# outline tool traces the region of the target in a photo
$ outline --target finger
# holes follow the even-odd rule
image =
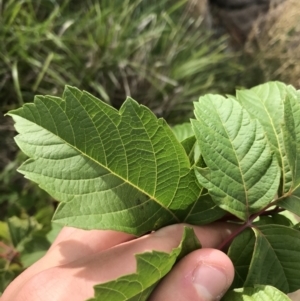
[[[93,254],[98,253],[135,238],[135,236],[126,233],[108,230],[85,230],[69,227],[64,227],[45,256],[38,262],[28,269],[23,277],[28,277],[41,271],[56,266],[64,265],[77,260],[83,257],[87,257]]]
[[[82,257],[86,257],[92,254],[103,251],[129,240],[135,238],[135,236],[125,233],[115,231],[93,230],[90,231],[78,229],[70,227],[64,227],[59,234],[45,256],[31,266],[18,277],[13,282],[6,290],[5,296],[9,296],[17,291],[19,291],[24,284],[35,275],[45,270],[77,260]],[[11,297],[6,300],[13,300],[13,298]]]
[[[158,236],[161,234],[163,236],[167,236],[169,235],[173,237],[172,242],[179,244],[182,238],[183,230],[184,226],[192,227],[203,248],[218,248],[232,233],[234,231],[239,227],[237,224],[226,223],[222,222],[217,222],[208,225],[198,226],[193,226],[186,224],[180,224],[168,226],[158,231],[154,234]]]
[[[134,273],[136,270],[136,260],[135,255],[147,252],[158,251],[169,253],[180,244],[185,226],[190,226],[183,224],[176,224],[161,229],[154,233],[142,237],[138,239],[129,241],[103,252],[92,257],[84,257],[69,265],[65,265],[64,268],[72,267],[74,269],[84,266],[88,272],[87,276],[99,283],[108,281],[129,273]],[[196,235],[200,241],[203,248],[216,248],[236,229],[236,225],[232,225],[225,223],[216,223],[211,225],[198,227],[196,226],[193,227]],[[97,280],[93,279],[93,275],[96,275]],[[103,276],[101,272],[99,272],[101,269],[103,272]]]
[[[52,245],[48,251],[48,253],[51,253],[51,257],[56,257],[56,262],[60,261],[59,264],[65,264],[72,261],[91,254],[105,250],[130,240],[136,238],[134,235],[126,233],[116,231],[108,230],[85,230],[69,227],[64,227],[57,237]]]
[[[64,227],[60,232],[49,250],[51,250],[62,242],[69,241],[73,241],[81,243],[84,242],[85,245],[89,246],[89,247],[98,251],[107,249],[115,245],[117,245],[125,241],[135,238],[135,236],[133,235],[121,232],[109,230],[86,230],[70,227]]]
[[[134,239],[135,237],[130,234],[115,231],[105,230],[92,230],[88,231],[69,227],[65,227],[60,233],[48,252],[46,261],[48,267],[60,265],[69,263],[83,257],[106,250],[123,243]],[[214,223],[214,224],[198,227],[193,227],[196,234],[201,243],[202,247],[208,247],[217,248],[224,239],[231,234],[236,225],[233,225],[221,223]],[[156,247],[166,247],[166,251],[170,250],[178,245],[182,238],[184,224],[181,224],[168,226],[162,229],[153,234],[155,237],[171,235],[173,239],[168,241],[164,244]],[[148,250],[152,250],[153,239]],[[173,245],[168,245],[168,242]],[[139,243],[135,246],[138,247]]]
[[[32,279],[20,292],[21,297],[33,291],[45,295],[45,291],[49,291],[50,297],[54,290],[61,299],[57,298],[56,300],[67,300],[71,293],[73,301],[82,300],[93,297],[93,287],[95,284],[102,283],[112,280],[124,275],[136,272],[136,263],[135,254],[143,253],[154,250],[168,252],[179,245],[182,237],[184,227],[183,223],[166,227],[156,232],[138,239],[129,241],[111,248],[102,252],[81,258],[77,260],[61,266],[51,268],[41,273]],[[230,227],[221,223],[210,226],[200,227],[194,227],[197,236],[204,246],[214,247],[221,243],[231,232]]]
[[[148,301],[163,301],[167,300],[188,301],[213,301],[220,300],[232,283],[234,275],[234,267],[227,255],[220,251],[215,249],[202,249],[193,252],[181,260],[163,280],[155,290]]]

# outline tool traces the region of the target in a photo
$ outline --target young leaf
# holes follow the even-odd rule
[[[192,228],[185,228],[183,238],[180,244],[177,248],[173,249],[171,253],[167,253],[155,251],[136,255],[137,265],[137,271],[135,274],[127,275],[106,283],[97,285],[94,287],[95,293],[95,297],[89,300],[90,301],[110,300],[119,301],[146,301],[153,290],[158,283],[172,268],[175,263],[184,256],[194,250],[200,248],[200,244],[195,235]]]
[[[16,138],[18,145],[30,158],[19,169],[28,178],[36,182],[48,192],[62,202],[53,219],[67,225],[89,229],[113,229],[133,233],[138,235],[185,219],[194,201],[198,199],[200,191],[188,158],[183,147],[177,140],[165,121],[157,118],[150,110],[131,99],[127,99],[119,112],[86,92],[82,92],[72,87],[66,87],[63,98],[37,96],[33,104],[26,104],[22,108],[9,112],[16,122],[16,128],[20,134]]]
[[[228,253],[234,264],[236,272],[236,278],[234,282],[234,287],[239,286],[251,287],[257,284],[272,285],[286,293],[294,292],[300,288],[300,232],[295,229],[279,225],[263,225],[253,229],[254,234],[249,230],[245,231],[237,237],[231,246]]]
[[[192,120],[193,129],[200,148],[200,151],[206,164],[207,168],[196,168],[196,175],[201,185],[207,188],[217,205],[233,214],[243,220],[247,220],[252,214],[258,211],[268,204],[274,197],[278,188],[280,176],[280,171],[276,158],[272,154],[268,143],[265,137],[264,130],[258,121],[251,119],[247,111],[241,107],[241,105],[232,98],[227,99],[221,96],[215,95],[207,95],[200,98],[199,102],[195,103],[195,115],[197,120]]]
[[[267,285],[256,285],[252,288],[253,287],[248,287],[236,289],[233,291],[229,291],[222,299],[222,301],[291,301],[291,299],[286,295],[274,287]]]
[[[266,136],[276,156],[278,163],[282,170],[282,187],[283,191],[279,192],[281,196],[291,187],[291,175],[290,168],[286,156],[286,152],[283,139],[282,126],[284,118],[284,101],[287,96],[287,87],[285,84],[278,82],[270,82],[255,87],[249,90],[243,90],[237,91],[237,99],[245,109],[246,109],[253,119],[258,119],[265,131]]]
[[[195,152],[196,138],[193,136],[182,141],[181,143],[185,150],[188,157],[189,157],[190,163],[192,165],[194,164],[195,160]]]
[[[177,125],[172,128],[173,131],[178,140],[180,141],[186,152],[190,160],[191,165],[196,165],[199,161],[201,156],[199,148],[195,138],[194,133],[192,127],[190,123],[185,123],[183,124]]]
[[[172,127],[172,131],[173,131],[177,139],[181,142],[190,137],[194,136],[194,134],[190,123],[182,123],[184,124],[174,125],[176,126]]]

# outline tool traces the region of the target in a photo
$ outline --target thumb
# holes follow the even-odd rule
[[[220,251],[215,249],[201,249],[191,253],[182,259],[163,280],[158,286],[150,297],[149,301],[166,301],[170,300],[187,301],[213,301],[220,300],[232,283],[234,276],[234,268],[232,263],[227,255]]]

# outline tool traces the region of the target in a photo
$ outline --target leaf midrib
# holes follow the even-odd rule
[[[126,154],[127,154],[126,149],[119,131],[118,127],[116,125],[116,127],[118,133],[119,141],[121,141],[125,156],[126,162],[127,180],[129,176],[128,172],[129,172],[128,166],[129,166]],[[151,143],[150,144],[152,148],[152,154],[154,154],[155,165],[156,175],[158,174],[158,166],[154,148],[153,149],[153,144]],[[158,201],[156,198],[152,198],[149,194],[140,189],[137,190],[141,191],[152,199],[154,200],[164,208],[168,208],[169,207],[162,206]],[[97,132],[100,138],[100,134],[93,120],[89,114],[87,114],[87,115],[89,119],[93,124]],[[71,90],[70,93],[72,93],[73,97],[76,98],[79,104],[82,108],[84,111],[85,109],[82,104],[76,97]],[[170,198],[170,201],[167,206],[171,205],[175,195],[176,195],[176,189],[173,194],[172,198]],[[157,177],[155,177],[155,183],[153,191],[156,192],[157,188]],[[145,130],[145,134],[146,134],[150,142],[152,141],[147,130]],[[109,115],[104,112],[104,113],[113,124],[115,123],[112,120]],[[178,155],[175,149],[174,152],[176,154],[177,158],[177,163],[178,161]],[[172,214],[176,219],[179,223],[179,219],[174,215],[176,214]],[[120,118],[119,122],[121,122],[121,116],[119,113],[119,118]],[[139,117],[139,121],[142,123],[141,117],[137,116]],[[178,179],[177,186],[178,188],[179,180],[181,179]],[[105,155],[105,160],[107,164],[107,159]],[[132,184],[130,184],[134,187],[138,187]],[[130,183],[129,181],[125,181],[126,183]],[[106,169],[110,171],[109,167]],[[118,177],[121,178],[123,181],[123,177]],[[72,130],[74,134],[73,127],[72,129]],[[70,124],[72,128],[72,124],[70,123]],[[180,167],[179,165],[179,169],[180,171]],[[105,168],[107,167],[102,166]],[[173,144],[172,147],[174,147]],[[169,212],[171,212],[170,209]]]
[[[64,143],[70,147],[71,148],[75,149],[78,153],[92,161],[103,168],[109,171],[110,173],[136,189],[146,195],[155,202],[161,207],[165,209],[177,222],[181,222],[180,221],[176,215],[168,208],[162,204],[153,196],[152,196],[148,193],[139,187],[125,179],[116,173],[106,166],[102,164],[79,149],[75,146],[71,144],[64,139],[59,136],[57,135],[59,134],[54,133],[38,124],[23,117],[24,116],[19,116],[19,117],[24,119],[28,122],[32,123],[36,126],[38,126],[42,128],[50,133],[54,135]],[[72,130],[74,133],[73,128],[71,124]]]
[[[247,214],[247,218],[249,218],[250,214],[249,213],[249,204],[248,195],[246,189],[245,181],[240,164],[236,151],[232,143],[232,141],[226,128],[225,125],[222,120],[218,110],[217,109],[214,102],[214,104],[215,110],[222,125],[230,143],[238,164],[237,166],[240,172],[241,177],[244,190],[245,198],[245,205]],[[241,108],[242,116],[242,120],[244,116],[244,110],[245,109]],[[231,115],[232,113],[233,105],[232,106],[230,114]],[[241,126],[240,128],[239,126],[239,132],[240,130]],[[242,201],[241,202],[244,204]],[[233,100],[232,103],[233,104]]]

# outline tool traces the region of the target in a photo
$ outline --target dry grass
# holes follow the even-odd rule
[[[256,22],[246,44],[245,49],[248,54],[250,54],[264,74],[264,78],[266,81],[276,79],[295,86],[295,87],[300,88],[300,8],[300,0],[287,0],[279,5],[272,5],[268,14]]]

